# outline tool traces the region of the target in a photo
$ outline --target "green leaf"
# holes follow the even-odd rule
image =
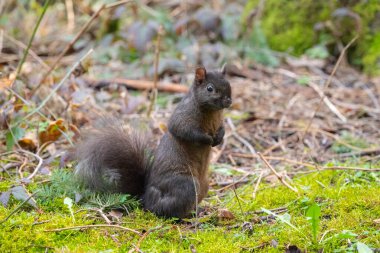
[[[327,46],[321,45],[317,45],[307,50],[306,53],[310,58],[317,59],[327,59],[325,58],[329,57],[329,53],[326,47]]]
[[[67,197],[65,197],[64,202],[65,206],[66,204],[68,208],[72,217],[74,223],[75,223],[75,219],[73,210],[72,208],[73,204],[73,200],[71,198]]]
[[[22,128],[16,126],[16,127],[11,128],[6,134],[6,140],[7,150],[10,151],[18,140],[22,138],[25,134],[25,130]]]
[[[310,81],[310,77],[308,76],[301,76],[297,79],[297,83],[301,85],[306,86]]]
[[[296,227],[290,222],[291,218],[290,214],[286,213],[282,215],[279,215],[267,209],[263,208],[260,209],[265,213],[270,214],[268,215],[273,215],[278,220],[288,225],[294,229],[298,231],[301,231]]]
[[[306,215],[311,224],[314,242],[317,242],[317,237],[320,220],[320,216],[321,210],[319,206],[315,202],[313,205],[309,207],[306,213]]]
[[[356,245],[357,249],[359,253],[373,253],[373,250],[366,245],[366,244],[359,242],[357,242]]]

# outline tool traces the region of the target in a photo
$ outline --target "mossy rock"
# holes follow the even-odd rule
[[[297,1],[277,0],[268,0],[264,2],[264,6],[261,18],[261,25],[271,48],[275,50],[287,52],[294,55],[300,55],[305,53],[309,49],[316,45],[327,45],[331,54],[338,54],[337,46],[339,43],[346,44],[358,33],[359,37],[355,44],[348,50],[348,58],[350,63],[361,68],[368,74],[380,74],[380,5],[378,0],[340,0],[324,1],[302,0]],[[258,6],[260,0],[251,0],[246,4],[245,13],[246,15]]]

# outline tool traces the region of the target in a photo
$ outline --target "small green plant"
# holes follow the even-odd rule
[[[355,147],[363,149],[369,147],[369,143],[365,140],[356,136],[355,136],[350,133],[344,130],[341,134],[341,142],[336,141],[332,146],[332,150],[337,153],[347,153],[353,151]]]
[[[320,222],[320,218],[321,210],[319,205],[315,203],[309,207],[306,213],[307,218],[309,221],[312,229],[313,241],[316,246],[317,242],[318,233]]]
[[[371,253],[374,251],[370,248],[365,244],[361,242],[357,242],[356,245],[356,246],[358,253]]]
[[[70,198],[67,197],[64,199],[64,203],[68,208],[72,217],[74,223],[75,223],[75,219],[73,210],[72,206],[73,208],[73,200]]]

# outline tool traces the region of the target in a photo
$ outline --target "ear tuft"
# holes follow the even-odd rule
[[[205,80],[206,76],[206,70],[202,65],[201,67],[197,67],[195,71],[195,79],[198,83],[202,83]]]
[[[221,69],[221,73],[225,76],[227,71],[227,63],[224,63]]]

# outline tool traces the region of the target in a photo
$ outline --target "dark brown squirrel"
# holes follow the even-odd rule
[[[184,218],[188,216],[195,207],[206,195],[208,191],[208,180],[207,173],[209,162],[211,147],[218,145],[223,141],[224,131],[222,110],[231,106],[231,88],[229,83],[225,78],[225,67],[220,71],[213,71],[207,72],[204,67],[197,67],[194,82],[189,91],[177,106],[168,123],[168,132],[164,134],[157,148],[153,153],[149,152],[143,136],[136,133],[126,133],[117,121],[105,120],[102,126],[90,133],[76,148],[76,158],[78,162],[76,169],[77,176],[89,187],[98,191],[107,191],[127,193],[141,199],[144,209],[149,210],[159,216]]]

